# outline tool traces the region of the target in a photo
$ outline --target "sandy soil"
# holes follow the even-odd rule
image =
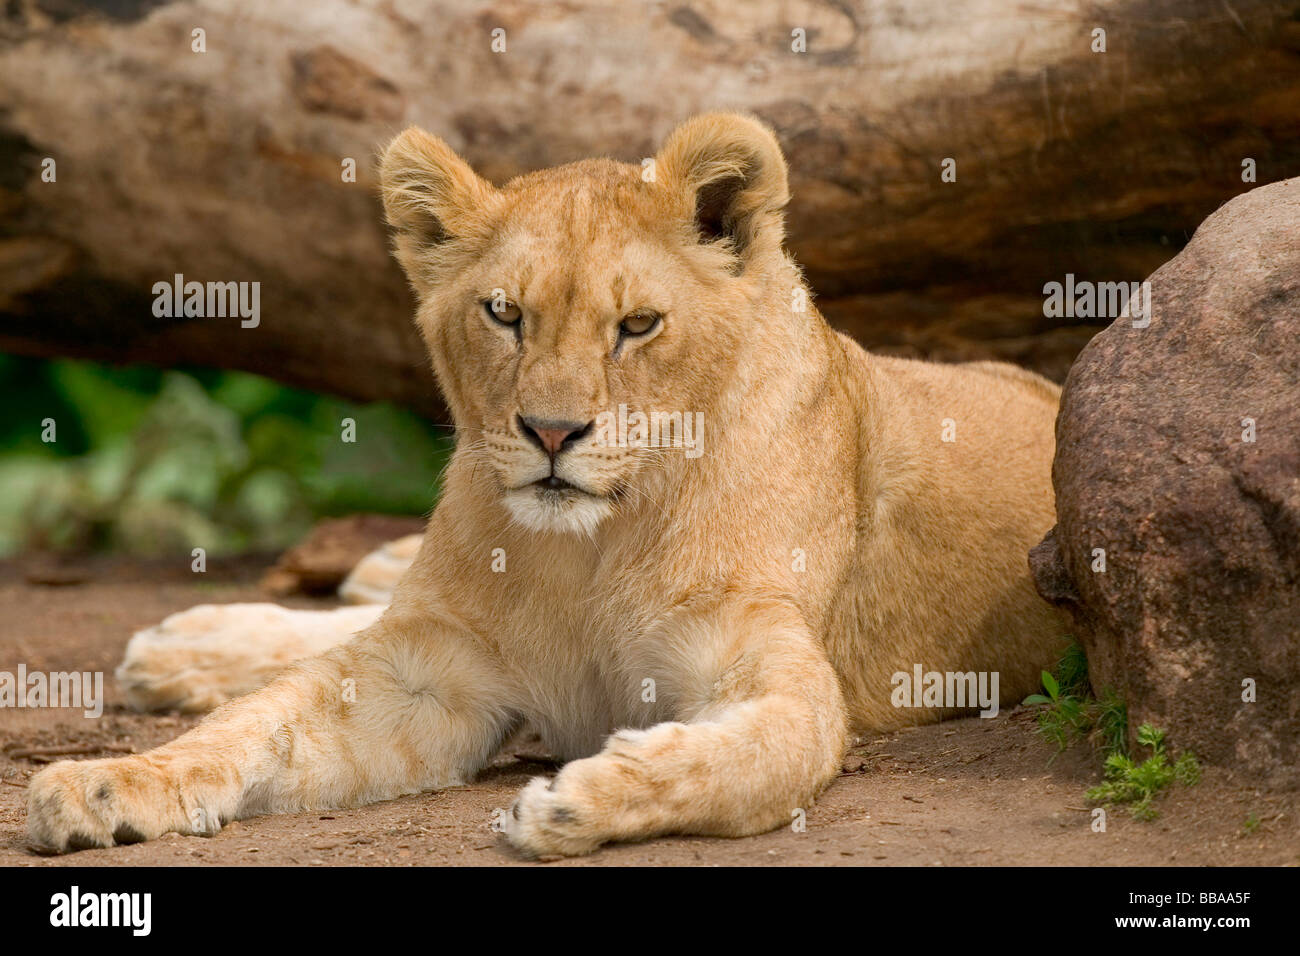
[[[1124,809],[1110,812],[1106,833],[1093,832],[1082,792],[1098,778],[1098,761],[1081,746],[1059,756],[1035,735],[1033,716],[1020,708],[993,719],[956,721],[862,741],[845,762],[845,771],[808,813],[806,832],[783,830],[747,839],[668,838],[604,849],[592,857],[546,864],[526,864],[488,827],[495,809],[508,806],[513,792],[547,765],[514,756],[528,751],[528,741],[516,742],[470,786],[406,798],[362,809],[258,818],[231,824],[214,838],[168,836],[158,841],[55,858],[35,856],[24,846],[24,786],[42,764],[32,758],[12,756],[14,749],[63,745],[153,747],[192,727],[197,717],[136,714],[123,709],[111,676],[131,632],[196,603],[264,599],[256,582],[271,559],[215,560],[199,584],[186,562],[99,561],[56,570],[26,562],[0,562],[0,670],[103,670],[109,703],[99,720],[71,710],[0,710],[0,866],[116,865],[683,865],[1284,864],[1300,864],[1300,797],[1259,791],[1253,782],[1210,767],[1197,787],[1175,789],[1160,801],[1161,816],[1150,824],[1131,820]],[[296,606],[326,606],[328,602],[298,599]],[[1251,815],[1261,823],[1248,832],[1245,822]]]

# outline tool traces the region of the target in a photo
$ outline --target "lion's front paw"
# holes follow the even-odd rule
[[[37,852],[56,853],[139,842],[173,831],[185,833],[215,833],[221,824],[199,810],[186,811],[175,787],[168,784],[161,771],[137,757],[81,761],[61,761],[33,776],[28,792],[27,813],[28,839]]]
[[[510,843],[529,856],[547,858],[588,854],[609,841],[636,840],[671,831],[681,822],[673,816],[673,807],[682,805],[681,799],[661,799],[672,795],[671,788],[655,787],[651,762],[658,748],[679,740],[686,726],[669,722],[647,730],[623,729],[610,736],[600,754],[568,763],[554,779],[534,778],[519,794],[501,826]]]
[[[594,809],[583,802],[565,780],[565,772],[551,780],[540,777],[533,778],[519,793],[504,821],[503,830],[510,843],[529,857],[544,859],[587,854],[597,849],[603,841],[596,833]]]

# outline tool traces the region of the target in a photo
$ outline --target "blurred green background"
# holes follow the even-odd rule
[[[27,550],[118,550],[139,554],[158,554],[204,547],[211,555],[282,548],[298,540],[318,517],[364,512],[419,514],[430,511],[451,446],[450,431],[386,403],[362,405],[292,388],[247,373],[202,369],[116,368],[83,361],[31,359],[0,355],[0,387],[7,413],[0,422],[0,556]],[[344,418],[355,420],[355,442],[344,442]],[[41,440],[52,418],[55,441]]]

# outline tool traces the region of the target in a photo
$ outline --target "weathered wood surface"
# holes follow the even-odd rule
[[[1041,286],[1068,273],[1100,281],[1140,280],[1178,250],[1204,215],[1253,184],[1242,182],[1242,160],[1254,159],[1260,184],[1300,173],[1300,18],[1295,3],[1204,0],[809,2],[555,3],[542,0],[484,3],[319,0],[276,3],[19,0],[0,14],[0,351],[241,368],[357,398],[396,400],[435,417],[443,412],[410,318],[411,298],[388,255],[374,188],[374,148],[409,122],[438,132],[492,180],[598,153],[638,162],[680,120],[705,108],[748,108],[775,126],[792,163],[791,247],[806,269],[828,317],[872,347],[941,358],[1006,357],[1059,377],[1099,323],[1043,317]],[[261,282],[261,324],[244,329],[236,319],[154,317],[152,286],[179,273],[192,280]],[[957,182],[941,182],[941,161],[955,158]],[[57,182],[41,181],[44,158],[56,160]],[[1092,52],[1094,28],[1106,30],[1106,53]],[[357,161],[357,182],[342,180],[344,158]],[[205,30],[206,53],[192,52],[193,29]],[[506,52],[492,52],[495,28],[505,30]],[[795,29],[805,33],[807,52],[792,51]]]

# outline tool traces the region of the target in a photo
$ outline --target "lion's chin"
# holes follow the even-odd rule
[[[612,514],[613,508],[609,500],[574,490],[553,490],[531,485],[506,491],[504,503],[515,521],[531,530],[540,532],[567,533],[584,536],[592,536],[601,523]]]

